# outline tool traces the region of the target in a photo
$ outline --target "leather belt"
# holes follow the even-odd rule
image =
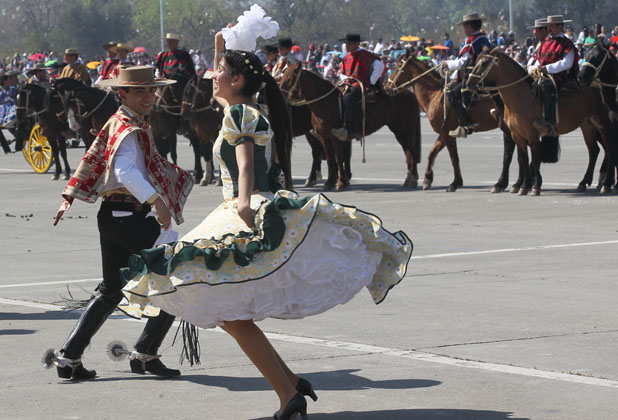
[[[113,193],[103,197],[104,201],[120,203],[131,203],[135,205],[136,211],[141,211],[143,208],[143,206],[134,196],[126,194],[117,193]]]

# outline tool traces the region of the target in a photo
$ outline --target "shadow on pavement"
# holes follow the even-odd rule
[[[345,420],[349,419],[372,420],[384,419],[393,420],[531,420],[513,417],[511,412],[504,412],[477,410],[441,409],[397,409],[395,410],[389,410],[358,412],[351,412],[349,411],[337,413],[309,413],[311,420]],[[273,418],[261,418],[253,420],[265,420]]]
[[[36,332],[35,330],[25,329],[0,329],[0,335],[21,335],[32,334]]]
[[[316,392],[323,390],[343,391],[350,390],[375,389],[408,389],[429,387],[438,385],[442,382],[432,380],[418,379],[397,379],[376,381],[353,374],[361,369],[352,369],[348,370],[340,370],[329,372],[307,373],[299,374],[304,378],[311,382]],[[264,378],[255,377],[257,378],[199,375],[183,375],[176,380],[184,380],[208,386],[220,387],[225,388],[231,391],[253,391],[272,390]]]
[[[79,318],[81,312],[64,312],[59,310],[57,311],[50,311],[31,313],[22,313],[4,312],[0,312],[0,320],[54,320],[75,319]]]

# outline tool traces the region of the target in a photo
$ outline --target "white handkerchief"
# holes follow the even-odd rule
[[[112,211],[112,216],[115,217],[125,217],[133,215],[133,212],[127,211]]]
[[[166,243],[176,242],[178,238],[178,232],[174,231],[171,227],[167,229],[161,229],[161,232],[154,244],[153,247],[155,247],[162,244],[168,244]]]

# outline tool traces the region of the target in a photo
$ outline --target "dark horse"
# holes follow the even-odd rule
[[[187,84],[192,79],[181,72],[174,72],[169,78],[176,81],[175,84],[163,86],[157,93],[157,98],[148,118],[152,128],[153,135],[158,152],[163,156],[167,158],[169,154],[173,163],[177,165],[177,134],[183,135],[188,138],[193,149],[197,164],[193,172],[194,179],[197,183],[204,175],[199,162],[201,151],[200,143],[197,136],[190,126],[189,122],[183,119],[181,110],[182,104],[183,92]]]
[[[288,92],[288,99],[300,98],[306,101],[312,115],[312,125],[322,140],[328,166],[328,178],[324,185],[324,190],[331,190],[334,186],[338,190],[343,190],[349,186],[349,178],[345,166],[346,159],[345,143],[335,138],[331,133],[331,129],[342,126],[343,122],[341,111],[341,94],[333,84],[311,71],[303,70],[298,66],[289,68],[285,73],[280,84],[283,91]],[[406,158],[407,174],[403,187],[416,187],[418,180],[417,165],[420,160],[420,121],[419,106],[413,94],[408,91],[391,97],[387,95],[377,95],[375,102],[368,102],[366,112],[366,124],[364,132],[368,135],[387,125],[394,134],[403,149]]]
[[[597,41],[585,54],[585,62],[578,75],[578,81],[583,86],[597,85],[600,91],[602,99],[608,110],[610,119],[616,128],[618,124],[618,104],[616,96],[616,89],[618,86],[618,60],[607,48],[601,41]],[[609,163],[606,155],[603,161],[600,172],[599,185],[599,189],[608,175],[612,178],[617,174],[615,170],[609,170]],[[614,189],[618,189],[618,184],[615,184]]]
[[[222,109],[212,96],[212,80],[194,77],[188,82],[183,92],[181,113],[184,120],[188,122],[192,131],[194,132],[199,142],[194,146],[195,156],[195,168],[194,173],[196,181],[200,180],[200,185],[205,186],[212,182],[214,175],[213,152],[213,145],[221,127],[223,115]],[[205,174],[202,169],[200,156],[204,158],[206,169]]]
[[[58,92],[53,89],[43,87],[35,83],[31,83],[24,86],[17,98],[16,113],[16,118],[18,123],[23,122],[26,118],[35,117],[40,125],[43,133],[47,137],[52,149],[52,153],[55,163],[55,171],[52,179],[57,180],[63,171],[60,160],[60,156],[64,162],[64,179],[69,179],[71,170],[68,162],[65,139],[60,133],[68,128],[68,124],[66,118],[66,113],[63,104],[63,99]]]
[[[85,85],[80,81],[70,78],[65,78],[55,81],[54,88],[64,99],[65,112],[70,107],[73,111],[80,127],[80,136],[86,144],[86,151],[93,142],[96,133],[98,134],[107,121],[117,110],[119,105],[112,92],[106,92],[100,89],[89,87]]]

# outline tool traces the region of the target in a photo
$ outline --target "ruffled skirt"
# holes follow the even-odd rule
[[[129,267],[121,271],[126,283],[124,292],[128,302],[119,307],[133,317],[156,316],[159,308],[202,328],[210,328],[232,320],[261,320],[266,318],[295,319],[317,314],[350,300],[364,287],[368,289],[375,303],[380,303],[391,289],[404,277],[413,247],[407,235],[402,232],[391,233],[385,230],[377,217],[352,207],[334,203],[321,194],[300,199],[291,193],[280,190],[274,197],[270,194],[254,194],[250,204],[256,211],[256,229],[250,230],[239,217],[234,208],[237,200],[227,200],[210,214],[203,222],[176,243],[159,246],[131,257]]]

